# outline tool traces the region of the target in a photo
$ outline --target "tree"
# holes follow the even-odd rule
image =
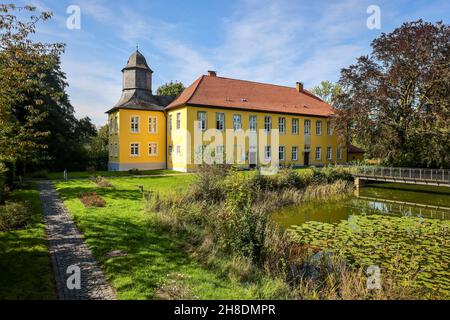
[[[40,108],[44,102],[40,97],[44,95],[57,101],[60,94],[45,86],[46,71],[58,63],[58,58],[65,46],[61,44],[47,44],[30,40],[30,36],[35,33],[35,25],[40,21],[44,21],[52,17],[50,12],[42,12],[39,16],[32,15],[27,22],[20,21],[11,11],[18,10],[32,13],[36,9],[30,6],[18,7],[12,4],[0,4],[0,116],[0,162],[11,165],[13,177],[16,172],[17,161],[36,161],[39,151],[46,147],[42,142],[43,137],[47,136],[48,132],[38,130],[36,125],[42,122],[47,115]]]
[[[106,170],[107,168],[109,149],[108,150],[109,134],[109,129],[108,125],[104,125],[98,129],[95,136],[91,138],[89,145],[89,151],[90,165],[95,167],[98,170]]]
[[[166,96],[176,96],[180,94],[185,88],[183,84],[181,82],[175,81],[176,82],[171,81],[170,82],[160,86],[157,90],[157,95]]]
[[[323,100],[331,105],[333,105],[338,95],[342,92],[342,88],[339,84],[335,84],[327,80],[320,82],[320,85],[314,87],[309,90]]]
[[[24,173],[29,166],[44,166],[53,170],[72,169],[84,169],[89,159],[87,146],[92,136],[96,136],[96,129],[88,117],[77,121],[74,115],[74,109],[65,90],[67,86],[65,74],[61,69],[60,56],[63,52],[64,44],[51,44],[36,42],[31,39],[36,23],[51,18],[51,13],[45,11],[38,16],[31,15],[35,12],[35,7],[17,7],[13,5],[0,5],[0,47],[0,162],[9,165],[14,176],[19,166]],[[30,13],[29,21],[22,21],[12,13],[17,10]]]
[[[355,140],[367,150],[370,156],[382,158],[385,163],[392,165],[442,167],[450,167],[450,41],[450,27],[440,22],[433,24],[420,20],[404,24],[389,34],[384,33],[371,43],[373,50],[371,55],[358,58],[355,64],[342,70],[339,82],[344,92],[338,96],[335,106],[338,110],[337,130],[349,140]]]

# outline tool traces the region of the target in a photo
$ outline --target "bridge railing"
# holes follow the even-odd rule
[[[432,169],[410,168],[388,167],[366,166],[359,166],[351,172],[357,176],[365,177],[384,178],[400,179],[405,180],[428,181],[450,184],[450,169]]]

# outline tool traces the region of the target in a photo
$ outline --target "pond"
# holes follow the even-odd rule
[[[450,297],[450,188],[381,183],[368,185],[360,189],[358,193],[347,198],[305,203],[299,206],[286,208],[273,214],[273,220],[291,233],[298,242],[312,245],[343,254],[350,264],[364,267],[372,265],[380,266],[381,270],[393,274],[447,298]]]

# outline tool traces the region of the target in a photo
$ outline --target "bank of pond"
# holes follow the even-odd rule
[[[343,255],[348,264],[360,267],[379,266],[382,272],[388,272],[397,276],[404,282],[412,281],[415,285],[425,287],[445,297],[450,297],[450,188],[381,183],[368,185],[360,189],[358,193],[344,198],[307,202],[297,206],[284,208],[272,215],[274,221],[289,232],[298,243],[310,245]]]

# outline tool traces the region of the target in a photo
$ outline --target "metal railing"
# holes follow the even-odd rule
[[[384,178],[388,178],[402,180],[420,181],[441,183],[450,185],[450,169],[430,169],[410,168],[388,167],[364,166],[357,166],[356,170],[352,170],[352,174],[356,176],[363,177]]]

